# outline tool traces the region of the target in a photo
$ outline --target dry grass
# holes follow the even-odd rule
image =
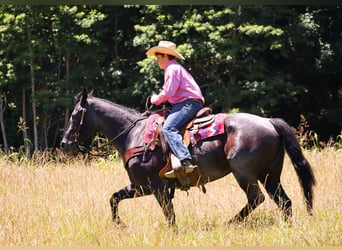
[[[120,161],[98,159],[87,162],[81,159],[76,159],[61,163],[43,158],[33,161],[21,161],[11,160],[6,156],[0,157],[0,246],[207,246],[337,246],[342,244],[342,153],[328,149],[321,152],[306,150],[305,154],[313,166],[317,181],[315,190],[314,215],[311,217],[306,213],[298,180],[288,158],[286,158],[282,179],[285,189],[292,200],[294,214],[291,226],[282,221],[281,213],[269,198],[243,223],[224,225],[226,221],[237,213],[246,202],[245,196],[231,175],[207,185],[207,194],[202,194],[198,188],[192,188],[188,194],[177,190],[174,202],[178,228],[169,228],[155,199],[151,196],[121,201],[119,208],[119,213],[126,226],[117,226],[111,222],[109,199],[113,192],[128,184],[128,178]]]

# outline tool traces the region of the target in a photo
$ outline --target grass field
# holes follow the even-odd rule
[[[111,222],[109,199],[113,192],[128,184],[128,178],[120,160],[115,159],[109,160],[99,158],[88,161],[79,158],[59,163],[43,155],[33,160],[19,160],[15,157],[0,156],[0,246],[338,246],[342,245],[342,152],[329,149],[321,151],[304,151],[312,166],[318,183],[315,187],[314,214],[311,218],[306,212],[298,180],[290,161],[286,157],[282,177],[283,185],[293,204],[293,218],[291,224],[283,222],[281,214],[275,204],[267,197],[266,201],[250,215],[245,222],[225,225],[226,221],[237,213],[245,204],[246,200],[245,196],[232,175],[206,185],[207,194],[203,194],[198,188],[192,188],[188,193],[177,190],[174,202],[177,219],[177,228],[168,227],[161,210],[152,196],[122,201],[118,209],[125,226],[117,226]]]

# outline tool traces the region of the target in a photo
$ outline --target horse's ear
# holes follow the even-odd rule
[[[82,93],[81,100],[81,106],[85,106],[84,105],[86,102],[88,95],[88,93],[86,89],[84,88]]]

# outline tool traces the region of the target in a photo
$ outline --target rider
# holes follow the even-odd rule
[[[202,108],[205,101],[199,86],[189,72],[175,60],[177,59],[185,60],[183,56],[176,50],[176,44],[169,41],[160,41],[158,46],[153,47],[145,53],[149,56],[156,56],[158,65],[162,69],[164,70],[164,83],[161,91],[158,95],[154,94],[151,97],[151,103],[158,105],[168,101],[172,106],[171,111],[166,120],[162,130],[169,145],[172,151],[181,162],[181,166],[173,166],[172,170],[165,173],[165,177],[170,178],[175,178],[177,172],[191,173],[197,166],[192,165],[192,157],[180,134],[179,130],[184,127],[187,123],[191,121],[198,111]]]

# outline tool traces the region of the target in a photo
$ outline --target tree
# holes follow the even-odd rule
[[[259,6],[255,7],[239,6],[230,7],[222,6],[185,6],[176,10],[166,6],[147,6],[145,21],[142,25],[137,25],[136,28],[139,33],[135,39],[137,45],[150,46],[157,43],[160,39],[172,40],[179,44],[179,49],[187,58],[184,63],[197,79],[205,93],[208,103],[217,111],[227,111],[233,108],[237,108],[246,111],[267,115],[269,110],[286,99],[286,93],[281,97],[271,94],[272,98],[266,99],[260,96],[285,86],[288,92],[300,91],[295,87],[278,71],[273,72],[268,70],[270,58],[277,58],[286,56],[282,39],[284,32],[283,28],[278,28],[274,23],[269,21],[269,15],[274,16],[283,9],[271,9]],[[143,72],[152,72],[153,68],[149,66],[151,59],[146,59],[140,63]],[[250,19],[255,13],[259,13],[257,20]]]
[[[342,125],[341,57],[341,8],[337,6],[200,6],[114,6],[15,5],[0,5],[0,93],[8,99],[2,122],[6,129],[8,145],[19,148],[24,143],[27,152],[31,151],[31,142],[36,151],[58,146],[64,126],[68,121],[73,98],[83,87],[94,90],[96,95],[144,111],[146,97],[153,91],[157,92],[162,85],[163,73],[154,62],[154,58],[145,56],[147,49],[164,39],[174,41],[186,59],[182,63],[192,74],[203,90],[207,103],[216,112],[228,112],[233,109],[268,116],[282,117],[295,127],[299,122],[300,114],[304,114],[312,128],[326,138],[333,134],[338,134]],[[23,140],[18,137],[18,130],[23,136]],[[4,145],[3,138],[0,143]]]
[[[98,42],[91,29],[92,25],[104,18],[103,14],[94,8],[87,7],[51,6],[2,6],[1,13],[2,28],[1,33],[2,44],[1,53],[6,54],[5,61],[13,67],[14,76],[6,84],[6,88],[23,90],[22,99],[16,103],[23,101],[22,116],[26,119],[27,110],[26,101],[31,103],[29,112],[33,129],[34,150],[43,150],[48,147],[48,124],[58,123],[60,116],[53,116],[54,112],[62,107],[70,107],[70,96],[65,96],[65,85],[69,91],[74,90],[69,86],[80,89],[82,85],[86,87],[92,84],[92,79],[96,79],[100,71],[99,63]],[[81,84],[71,84],[65,81],[65,76],[60,66],[64,64],[64,54],[68,60],[66,64],[68,72],[67,79],[73,82],[79,81]],[[26,99],[28,82],[30,82],[30,99]],[[87,49],[92,53],[83,53]],[[75,70],[70,73],[71,66]],[[66,32],[59,33],[65,28]],[[24,119],[23,123],[29,123]],[[15,41],[25,41],[20,43]],[[29,139],[24,137],[24,141]]]
[[[315,130],[320,130],[318,122],[322,122],[322,112],[334,117],[341,112],[340,105],[327,112],[325,108],[328,98],[323,98],[319,104],[316,98],[324,93],[329,96],[333,96],[334,105],[340,103],[341,97],[341,92],[334,82],[338,83],[337,72],[341,72],[339,60],[336,56],[341,54],[340,46],[340,17],[341,11],[339,7],[272,6],[183,6],[176,9],[169,6],[146,6],[143,10],[144,16],[140,24],[135,26],[138,33],[135,39],[135,44],[143,49],[153,46],[163,39],[177,42],[179,49],[186,58],[183,63],[192,73],[204,91],[207,102],[216,112],[227,111],[236,108],[242,111],[268,116],[282,117],[293,124],[298,124],[300,114],[304,113],[309,116]],[[152,59],[147,58],[139,62],[141,72],[146,75],[140,92],[149,92],[153,89],[160,87],[162,79],[155,66],[151,66]],[[312,91],[318,87],[316,97],[312,98]],[[327,80],[336,87],[330,90]],[[323,76],[324,83],[317,82]],[[338,129],[335,125],[334,133],[339,133]]]

